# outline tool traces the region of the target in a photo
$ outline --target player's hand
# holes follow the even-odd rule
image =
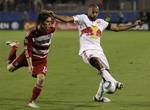
[[[54,16],[54,12],[50,10],[42,10],[41,13],[51,14],[49,15]]]
[[[140,25],[140,26],[144,24],[144,22],[140,20],[136,20],[138,21],[135,21],[135,25]]]
[[[39,13],[44,13],[42,14],[46,13],[50,13],[49,12],[48,10],[43,10]]]
[[[55,13],[53,11],[49,10],[49,14],[54,17],[55,17]]]

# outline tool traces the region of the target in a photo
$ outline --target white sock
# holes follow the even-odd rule
[[[100,82],[98,90],[95,96],[97,99],[101,97],[102,97],[103,94],[102,89],[102,85],[104,81],[103,78]]]
[[[107,81],[108,81],[116,83],[117,82],[106,69],[101,69],[102,73],[102,77]]]

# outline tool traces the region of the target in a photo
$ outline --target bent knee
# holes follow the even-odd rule
[[[38,80],[40,81],[44,81],[45,79],[45,75],[44,74],[41,74],[37,75]]]
[[[109,68],[109,66],[104,63],[101,59],[95,57],[91,57],[93,58],[90,58],[89,63],[90,61],[90,64],[96,68],[100,71],[102,70],[100,69],[104,69],[108,70]]]
[[[93,57],[89,59],[89,63],[94,67],[99,70],[103,67],[102,66],[98,59],[99,58]]]
[[[12,64],[8,64],[7,66],[7,70],[11,72],[12,72],[16,69],[15,68]]]
[[[45,79],[45,75],[44,74],[40,74],[38,75],[37,76],[37,80],[36,85],[38,88],[42,88],[43,87],[43,83]]]
[[[91,57],[89,60],[90,64],[95,65],[96,62],[98,62],[98,59],[95,57]]]

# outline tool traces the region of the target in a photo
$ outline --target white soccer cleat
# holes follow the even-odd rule
[[[28,104],[29,107],[34,108],[41,108],[37,105],[36,105],[34,101],[30,102]]]
[[[17,41],[7,41],[5,42],[7,46],[8,45],[11,47],[18,47],[19,46],[19,42]]]
[[[93,100],[93,101],[98,102],[107,103],[112,101],[108,98],[106,97],[101,96],[103,97],[96,98],[94,95]]]

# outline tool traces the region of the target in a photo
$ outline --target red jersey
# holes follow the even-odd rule
[[[32,57],[34,60],[34,58],[36,59],[47,58],[48,52],[49,52],[49,48],[51,44],[52,33],[55,31],[55,28],[51,27],[51,28],[46,31],[46,32],[38,30],[40,29],[35,28],[28,32],[26,35],[24,43],[25,51],[25,56],[28,57]]]

